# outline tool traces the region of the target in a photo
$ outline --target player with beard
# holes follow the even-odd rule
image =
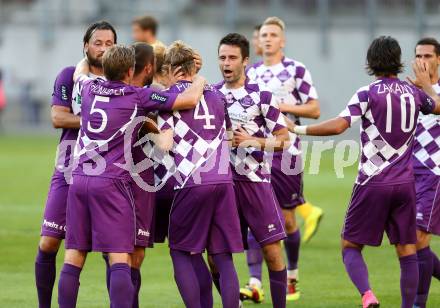
[[[80,98],[77,94],[78,89],[74,90],[73,75],[75,67],[71,66],[63,69],[58,75],[54,84],[52,99],[51,117],[53,126],[62,130],[57,152],[57,163],[52,177],[44,213],[38,252],[35,261],[35,277],[38,296],[39,308],[51,307],[52,292],[56,275],[56,258],[61,242],[65,237],[66,213],[67,195],[71,177],[72,165],[71,157],[80,125]],[[103,52],[109,47],[116,43],[117,37],[115,30],[112,25],[104,21],[92,24],[88,27],[83,40],[83,50],[91,64],[90,70],[91,76],[103,76],[101,60]]]
[[[439,192],[440,182],[440,147],[438,143],[440,136],[440,117],[436,115],[420,115],[415,134],[415,143],[413,153],[414,172],[416,185],[417,227],[417,254],[419,266],[419,283],[416,301],[414,307],[422,308],[426,307],[431,280],[433,276],[440,280],[440,263],[436,254],[431,250],[430,245],[432,235],[440,235],[440,196]],[[429,74],[432,87],[437,94],[440,94],[440,83],[438,70],[440,63],[440,44],[435,38],[423,38],[416,44],[415,51],[415,58],[420,60],[429,66]]]
[[[95,251],[108,253],[110,265],[110,301],[112,307],[132,307],[134,290],[131,275],[129,254],[134,250],[135,240],[133,232],[136,226],[132,190],[132,164],[127,159],[127,150],[132,148],[137,140],[137,133],[147,113],[156,110],[172,110],[193,108],[200,98],[205,80],[199,76],[195,76],[193,85],[180,94],[166,94],[147,88],[141,88],[130,85],[134,74],[135,58],[134,48],[116,45],[105,52],[103,58],[103,68],[107,80],[95,80],[86,76],[88,63],[84,60],[79,63],[74,75],[74,80],[80,84],[82,102],[80,135],[74,151],[75,166],[72,183],[69,188],[66,219],[66,252],[59,282],[58,303],[61,308],[75,307],[79,288],[80,273],[85,263],[88,252]]]

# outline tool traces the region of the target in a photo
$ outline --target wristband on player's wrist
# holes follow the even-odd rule
[[[293,128],[293,132],[299,135],[306,135],[307,133],[307,125],[298,125]]]

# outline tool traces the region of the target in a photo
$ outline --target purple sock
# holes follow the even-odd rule
[[[281,271],[275,271],[269,270],[270,287],[273,307],[278,308],[282,308],[286,307],[286,301],[287,279],[287,270],[285,269]]]
[[[110,268],[111,275],[110,276],[110,299],[111,307],[124,308],[131,308],[133,303],[133,299],[134,289],[131,278],[131,271],[129,265],[125,263],[114,263]]]
[[[106,284],[108,293],[110,296],[110,266],[108,254],[104,253],[106,254],[102,254],[102,256],[106,264]]]
[[[432,255],[433,259],[433,277],[439,280],[440,280],[440,261],[435,253],[431,250]]]
[[[344,248],[342,253],[343,257],[343,261],[347,272],[350,278],[362,296],[366,291],[370,290],[370,287],[368,277],[368,270],[363,258],[360,250],[355,248]]]
[[[258,278],[261,282],[262,276],[262,272],[263,254],[261,248],[259,244],[251,232],[248,232],[247,243],[248,241],[248,249],[246,252],[247,262],[249,269],[249,273],[250,277]]]
[[[141,274],[140,269],[134,268],[132,266],[131,271],[131,280],[133,285],[134,291],[132,308],[139,308],[139,293],[141,285]]]
[[[189,308],[201,308],[200,297],[200,289],[197,277],[192,264],[192,259],[190,253],[178,250],[170,249],[170,254],[172,259],[174,270],[174,277],[180,293],[186,307]]]
[[[300,231],[299,229],[292,234],[288,234],[286,239],[284,240],[284,244],[287,257],[288,265],[288,270],[294,270],[298,268],[298,263],[300,244],[301,239],[300,235]]]
[[[212,280],[219,294],[221,295],[220,280],[220,274],[218,273],[212,273]]]
[[[421,308],[425,308],[428,297],[429,290],[431,282],[433,270],[433,260],[432,253],[429,246],[425,248],[417,251],[417,255],[419,274],[419,280],[416,299],[415,302],[416,305]]]
[[[56,275],[56,258],[57,252],[50,253],[42,251],[39,247],[35,262],[35,277],[36,285],[38,296],[39,308],[51,308],[51,303],[52,293],[55,281]]]
[[[224,253],[220,254],[216,254],[212,255],[213,260],[219,272],[220,278],[220,289],[222,290],[221,295],[223,307],[228,308],[234,308],[238,307],[240,294],[239,289],[239,283],[237,274],[234,265],[232,255],[228,253]]]
[[[417,258],[416,254],[411,255],[399,258],[401,270],[401,277],[400,281],[402,302],[401,308],[412,308],[416,297],[418,284],[419,274]]]
[[[212,279],[211,274],[203,258],[202,254],[195,254],[191,256],[192,258],[192,264],[198,280],[200,289],[200,302],[202,308],[212,308],[213,306],[212,283]]]
[[[76,303],[80,284],[79,280],[80,274],[82,269],[78,267],[65,263],[61,271],[60,276],[58,287],[58,303],[60,308],[72,308],[76,307]]]

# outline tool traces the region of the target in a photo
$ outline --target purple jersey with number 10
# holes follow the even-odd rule
[[[350,125],[361,118],[361,157],[359,165],[359,172],[356,183],[361,185],[370,184],[400,184],[414,181],[412,162],[412,151],[415,131],[419,112],[426,114],[433,112],[434,102],[426,94],[408,83],[397,78],[380,78],[370,85],[360,88],[354,95],[346,108],[339,116],[348,121]]]
[[[177,95],[176,93],[164,93],[148,88],[139,88],[117,81],[106,81],[92,80],[84,76],[78,81],[82,83],[81,129],[79,139],[75,151],[75,158],[79,167],[73,172],[77,174],[114,178],[129,179],[132,166],[132,148],[137,139],[137,133],[147,113],[156,110],[171,111]]]
[[[207,85],[204,90],[202,98],[196,107],[190,110],[176,111],[173,113],[165,113],[161,112],[158,117],[158,124],[160,129],[165,129],[170,128],[174,130],[174,157],[176,172],[175,174],[176,182],[175,188],[181,188],[196,185],[227,183],[232,183],[232,175],[229,164],[229,147],[226,141],[226,129],[231,128],[231,123],[226,111],[226,103],[223,95],[214,87]],[[192,84],[187,81],[180,81],[167,90],[166,93],[181,93]]]

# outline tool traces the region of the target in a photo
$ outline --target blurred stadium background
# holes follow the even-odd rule
[[[104,18],[116,26],[119,43],[131,43],[131,20],[136,16],[148,14],[155,16],[160,22],[158,38],[167,44],[176,39],[182,39],[200,51],[204,61],[202,73],[211,82],[219,82],[220,76],[217,65],[217,45],[220,38],[230,31],[240,32],[251,38],[253,27],[263,21],[267,16],[276,15],[285,20],[287,25],[287,40],[286,55],[304,62],[312,73],[321,101],[321,118],[328,118],[342,109],[356,89],[372,80],[364,71],[366,49],[374,36],[385,34],[395,36],[401,44],[407,68],[413,56],[414,45],[420,37],[429,35],[440,38],[440,1],[436,0],[124,0],[0,0],[0,67],[7,104],[0,103],[0,223],[0,307],[36,307],[36,292],[34,286],[33,269],[43,208],[52,171],[57,141],[60,132],[52,128],[49,116],[52,87],[56,75],[63,67],[75,64],[82,56],[82,36],[88,24]],[[310,244],[303,246],[300,262],[302,299],[291,307],[355,307],[360,300],[344,271],[339,249],[339,233],[357,167],[348,168],[345,179],[336,179],[333,170],[333,157],[329,152],[324,158],[319,175],[306,175],[306,196],[314,203],[324,208],[327,214],[320,231]],[[143,268],[142,307],[183,307],[174,283],[166,245],[158,245],[155,249],[147,251],[147,258]],[[370,266],[372,284],[385,307],[399,307],[398,265],[392,249],[384,241],[384,248],[367,250],[367,261]],[[99,255],[93,254],[82,277],[78,307],[102,307],[107,301],[104,280],[104,266]],[[430,307],[440,307],[440,288],[436,280],[431,287]],[[245,258],[241,255],[236,257],[241,283],[246,281]],[[440,242],[436,239],[431,247],[440,252]],[[358,131],[354,128],[348,135],[358,139]],[[270,307],[270,298],[258,307]],[[58,270],[62,261],[60,253]],[[56,287],[53,302],[55,307]],[[216,308],[220,300],[216,297]],[[404,74],[411,74],[408,68]]]

